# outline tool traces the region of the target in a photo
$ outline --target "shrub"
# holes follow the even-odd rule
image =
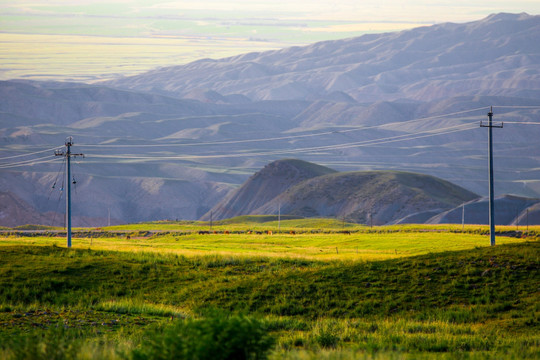
[[[314,332],[314,337],[315,343],[319,345],[322,348],[336,348],[340,342],[340,338],[338,329],[336,329],[335,325],[331,324],[327,324],[323,325],[318,325]]]
[[[147,340],[143,342],[139,348],[133,351],[132,356],[133,360],[146,359],[195,359],[199,360],[210,359],[216,360],[223,359],[266,359],[269,350],[274,343],[274,339],[269,335],[263,323],[255,319],[240,315],[230,316],[216,313],[202,319],[190,319],[178,321],[165,329],[151,331],[148,335]]]

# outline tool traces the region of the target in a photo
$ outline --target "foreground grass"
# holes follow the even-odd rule
[[[466,246],[466,250],[437,253],[432,242],[418,234],[411,238],[376,238],[365,242],[382,251],[400,249],[411,253],[395,259],[360,261],[315,260],[298,257],[218,255],[183,256],[174,251],[176,239],[164,237],[143,240],[162,252],[115,251],[82,248],[69,250],[58,246],[30,245],[30,241],[38,242],[46,240],[3,239],[0,248],[0,344],[8,344],[8,339],[21,338],[19,345],[0,345],[0,357],[12,356],[11,349],[24,348],[24,343],[50,343],[56,329],[62,328],[66,358],[118,358],[122,352],[128,354],[142,345],[153,329],[167,327],[178,319],[204,317],[209,310],[216,308],[231,314],[247,314],[263,321],[267,330],[276,339],[271,358],[307,359],[312,358],[344,359],[351,358],[536,358],[540,355],[539,324],[540,307],[538,300],[540,286],[538,242],[524,242],[493,247]],[[296,252],[306,245],[315,246],[317,239],[295,238],[288,244],[297,242]],[[345,247],[350,238],[336,235],[335,242]],[[220,240],[202,236],[191,240],[200,243]],[[333,239],[321,238],[317,249]],[[226,245],[212,242],[208,248]],[[242,253],[238,244],[234,254]],[[266,248],[262,254],[274,253]],[[72,354],[70,348],[79,349]],[[279,243],[272,246],[287,246]]]

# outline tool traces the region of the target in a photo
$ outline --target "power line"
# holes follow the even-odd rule
[[[314,147],[286,149],[277,151],[255,152],[239,152],[232,154],[200,155],[157,156],[138,156],[134,154],[104,155],[97,154],[92,156],[94,158],[118,158],[136,160],[158,161],[173,160],[219,159],[217,158],[246,157],[280,155],[293,153],[329,150],[337,150],[355,147],[371,146],[384,144],[401,141],[407,141],[416,139],[429,137],[470,130],[475,129],[477,125],[465,124],[445,128],[429,130],[416,133],[407,134],[390,137],[343,144],[329,145]],[[448,131],[440,131],[442,130],[450,130]]]
[[[540,125],[540,122],[526,122],[510,121],[505,121],[506,124],[510,123],[513,124],[518,124],[535,125]]]
[[[50,155],[48,156],[34,159],[21,161],[19,162],[4,164],[0,164],[0,168],[20,167],[21,166],[35,165],[55,161],[54,157],[52,159]],[[48,159],[49,160],[44,160],[44,159]]]
[[[438,135],[448,134],[453,132],[470,130],[467,128],[460,129],[460,127],[467,127],[468,123],[455,126],[393,136],[389,137],[342,144],[303,148],[253,152],[238,152],[230,154],[204,155],[164,156],[138,156],[135,154],[113,155],[94,155],[95,158],[121,158],[136,161],[190,160],[235,157],[262,156],[278,155],[299,152],[324,151],[345,149],[355,147],[374,146],[401,141],[408,141],[416,139]],[[461,111],[408,120],[403,122],[394,122],[385,124],[370,126],[362,126],[346,129],[307,134],[276,137],[255,139],[237,140],[176,144],[172,143],[166,144],[111,145],[83,144],[78,146],[95,147],[105,147],[128,148],[135,147],[190,146],[235,144],[269,141],[287,140],[349,132],[373,129],[380,129],[398,125],[403,125],[414,122],[431,120],[441,118],[463,114],[485,109],[485,107],[481,107]],[[30,160],[26,160],[7,164],[0,164],[0,168],[18,167],[25,166],[42,164],[54,161],[54,159],[44,160],[49,158],[47,157]],[[4,158],[5,159],[9,158],[27,156],[40,153],[45,151],[40,151],[32,153],[17,155]],[[506,106],[506,108],[536,108],[538,107]],[[509,123],[532,124],[540,124],[540,123],[522,122],[509,122]],[[450,130],[442,133],[441,130]]]
[[[62,175],[62,178],[61,176],[62,181],[60,190],[54,213],[53,214],[53,218],[50,226],[54,226],[57,214],[58,214],[58,210],[63,193],[64,189],[65,175],[65,166],[66,162],[65,163],[65,157],[63,162],[62,160],[62,165],[60,169],[60,171],[57,175],[57,178],[61,171]],[[54,188],[56,184],[56,179],[52,187]]]
[[[0,158],[0,160],[10,159],[20,157],[28,156],[37,154],[42,153],[49,152],[58,148],[56,147],[48,149],[45,150],[39,151],[38,151],[30,153],[17,155],[5,157]]]
[[[287,140],[328,135],[339,133],[345,133],[357,131],[384,128],[395,125],[402,125],[420,121],[424,121],[464,114],[486,109],[486,106],[449,113],[436,115],[398,122],[393,122],[385,124],[369,126],[358,126],[347,129],[327,131],[316,133],[267,138],[236,140],[232,140],[208,142],[187,143],[147,144],[135,144],[131,145],[121,144],[79,144],[80,147],[120,148],[124,147],[128,148],[133,147],[160,147],[183,146],[198,146],[217,145],[236,144],[269,141]],[[496,106],[493,108],[526,109],[540,109],[540,106]],[[18,155],[0,158],[0,160],[31,155],[57,149],[55,148],[40,151],[32,153]],[[513,122],[507,121],[507,123],[526,124],[540,124],[540,123],[524,122]]]
[[[540,105],[522,106],[515,106],[507,105],[509,106],[501,105],[499,106],[493,106],[493,108],[506,108],[523,109],[540,109]]]
[[[468,113],[486,109],[486,107],[482,107],[456,112],[437,115],[404,121],[393,122],[379,125],[367,126],[355,126],[348,129],[328,131],[310,134],[294,135],[278,137],[253,139],[206,142],[190,143],[178,143],[129,145],[121,144],[99,145],[101,144],[79,144],[80,147],[120,148],[125,147],[160,147],[183,146],[198,146],[217,145],[236,144],[269,141],[288,140],[302,138],[319,136],[358,131],[384,128],[395,125],[404,125],[414,122],[438,119],[440,118]],[[398,129],[389,129],[393,131]]]

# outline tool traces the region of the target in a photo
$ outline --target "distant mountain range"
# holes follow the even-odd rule
[[[362,103],[410,99],[424,102],[460,96],[507,96],[532,98],[540,95],[540,75],[538,69],[540,17],[523,14],[494,14],[482,20],[463,24],[446,23],[393,33],[373,34],[342,40],[320,42],[309,46],[257,53],[251,53],[219,60],[204,59],[186,65],[161,68],[139,75],[106,82],[108,86],[202,100],[228,102],[252,100],[303,100],[356,101]]]
[[[17,225],[35,221],[62,223],[63,201],[62,187],[51,188],[64,172],[60,157],[52,162],[54,146],[62,147],[66,136],[74,136],[75,150],[87,156],[75,162],[74,225],[107,225],[109,212],[112,223],[165,219],[199,219],[212,209],[226,215],[226,209],[215,207],[233,196],[235,190],[262,167],[282,158],[294,158],[319,164],[340,172],[328,177],[349,172],[382,170],[419,173],[444,179],[481,196],[487,195],[487,133],[479,125],[492,105],[495,121],[505,121],[504,129],[494,129],[496,194],[540,198],[540,125],[540,72],[540,17],[523,14],[496,14],[479,21],[462,24],[442,24],[393,33],[375,34],[217,60],[204,59],[190,64],[157,69],[141,75],[92,84],[16,80],[0,82],[0,187],[0,225]],[[262,179],[260,193],[272,199],[283,194],[281,184],[272,190]],[[264,197],[248,205],[236,203],[248,213],[268,203]],[[296,175],[299,182],[319,174],[320,166],[316,169]],[[426,213],[413,219],[428,221]]]

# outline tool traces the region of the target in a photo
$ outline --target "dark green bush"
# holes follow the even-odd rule
[[[215,360],[224,359],[266,359],[268,352],[274,343],[274,339],[269,335],[263,323],[255,319],[237,315],[231,316],[216,314],[212,314],[206,318],[181,320],[164,329],[151,331],[141,346],[133,351],[132,356],[133,360],[150,359],[194,359],[198,360],[211,359]]]

